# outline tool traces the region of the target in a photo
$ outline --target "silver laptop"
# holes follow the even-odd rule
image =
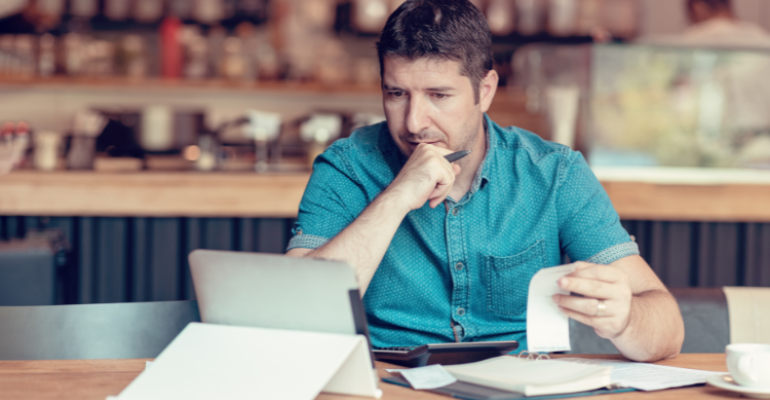
[[[255,253],[202,250],[195,250],[188,256],[196,295],[202,321],[206,323],[347,334],[368,334],[363,308],[354,271],[348,264],[341,262]]]

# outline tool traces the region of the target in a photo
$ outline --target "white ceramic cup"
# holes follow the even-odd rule
[[[766,388],[770,389],[770,345],[762,344],[729,344],[726,348],[727,367],[733,379],[741,386],[757,388]]]

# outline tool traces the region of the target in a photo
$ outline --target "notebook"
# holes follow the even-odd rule
[[[541,396],[537,396],[527,397],[520,393],[501,390],[457,381],[450,385],[428,391],[434,393],[449,396],[456,399],[469,400],[517,400],[521,399],[532,400],[546,400],[599,395],[635,391],[633,388],[604,388],[586,392]],[[389,383],[409,388],[410,384],[400,375],[394,375],[387,377],[382,377],[383,381]]]
[[[612,367],[584,364],[554,360],[529,360],[512,356],[502,356],[478,362],[443,367],[459,381],[506,391],[521,393],[527,396],[539,396],[581,392],[589,391],[610,386]]]

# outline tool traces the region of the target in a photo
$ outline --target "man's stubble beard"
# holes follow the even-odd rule
[[[480,151],[480,149],[473,148],[481,133],[479,127],[483,120],[483,114],[476,118],[474,122],[469,125],[472,127],[466,129],[474,133],[470,134],[458,149],[454,149],[454,151],[468,150],[472,150],[474,152]],[[465,168],[470,159],[469,157],[464,157],[456,162],[461,168]],[[481,131],[486,131],[485,127],[482,127]]]
[[[480,133],[479,127],[483,120],[483,114],[481,114],[470,124],[463,129],[467,132],[471,132],[461,144],[458,148],[450,149],[454,152],[465,150],[480,151],[474,148],[475,143]],[[411,139],[421,141],[426,139],[432,139],[430,134],[420,133],[418,134],[410,134],[401,139],[404,142],[408,142],[408,139]],[[455,162],[462,168],[464,168],[470,160],[467,156]],[[407,149],[401,148],[401,146],[397,146],[403,155],[408,158],[412,155],[407,152]],[[485,132],[486,128],[482,126],[481,130]]]

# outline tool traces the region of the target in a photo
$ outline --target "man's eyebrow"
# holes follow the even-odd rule
[[[431,87],[424,89],[425,91],[430,92],[447,92],[452,91],[456,88],[449,86],[441,86],[439,87]],[[391,86],[384,84],[382,86],[384,90],[393,91],[404,91],[404,89],[395,86]]]
[[[444,92],[453,91],[454,89],[453,87],[447,86],[443,86],[439,87],[435,87],[427,88],[426,91],[433,92]]]

